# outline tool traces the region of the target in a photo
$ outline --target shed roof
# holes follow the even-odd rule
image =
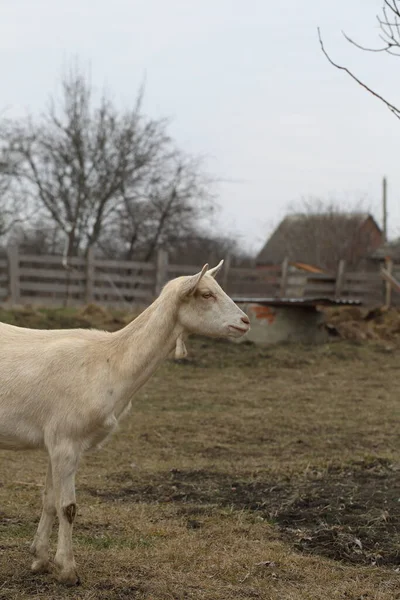
[[[338,213],[332,214],[326,213],[304,214],[292,214],[285,217],[272,234],[256,257],[256,264],[276,264],[280,263],[287,257],[292,260],[313,265],[313,249],[306,242],[303,249],[299,251],[291,250],[291,240],[309,239],[311,230],[319,228],[322,224],[326,224],[326,219],[335,219],[335,227],[352,227],[357,228],[362,226],[370,218],[380,232],[380,229],[373,217],[368,213],[360,212],[355,213]]]

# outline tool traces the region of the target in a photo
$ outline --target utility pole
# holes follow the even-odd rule
[[[382,197],[383,219],[383,236],[384,242],[387,242],[387,188],[387,181],[386,177],[383,177],[382,188]]]

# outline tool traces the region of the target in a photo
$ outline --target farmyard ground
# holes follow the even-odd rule
[[[79,470],[77,484],[78,514],[74,535],[76,556],[83,585],[74,589],[61,588],[49,575],[32,575],[29,570],[31,558],[28,551],[40,513],[40,495],[46,460],[41,454],[0,452],[0,599],[41,598],[45,600],[66,598],[93,599],[173,599],[220,600],[254,598],[280,600],[324,599],[363,600],[400,598],[400,532],[399,351],[393,346],[337,342],[318,347],[284,346],[262,349],[246,344],[240,345],[196,339],[189,343],[189,359],[181,363],[168,361],[136,398],[133,410],[117,434],[102,449],[86,456]],[[48,322],[35,323],[33,316],[27,324],[45,326]],[[60,324],[72,326],[72,315]],[[1,314],[0,320],[12,320],[10,316]]]

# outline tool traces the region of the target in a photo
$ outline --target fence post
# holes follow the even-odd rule
[[[386,308],[391,306],[392,291],[392,286],[390,282],[389,281],[385,281],[385,304]],[[393,270],[393,260],[390,258],[386,258],[385,261],[385,267],[386,271],[390,274],[392,274]]]
[[[157,296],[160,294],[163,287],[168,280],[168,252],[163,249],[159,249],[157,253],[156,263],[155,280],[155,295]]]
[[[224,289],[225,293],[227,293],[228,285],[228,281],[229,273],[231,265],[231,256],[232,255],[228,254],[224,262],[223,272],[222,281],[222,288]]]
[[[86,289],[85,300],[87,304],[88,304],[94,301],[94,294],[95,272],[95,254],[94,247],[90,246],[87,252],[86,261]]]
[[[7,248],[8,264],[9,290],[9,298],[12,305],[18,305],[20,301],[19,258],[18,246],[12,245]]]
[[[285,295],[287,287],[288,279],[289,264],[289,260],[286,256],[282,264],[281,270],[281,274],[280,289],[279,295],[282,299]]]
[[[336,273],[335,292],[335,299],[339,299],[341,295],[344,281],[345,269],[345,260],[341,259],[338,264],[337,275]]]

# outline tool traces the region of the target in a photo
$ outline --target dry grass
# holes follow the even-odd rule
[[[133,411],[116,436],[101,450],[85,456],[77,481],[78,517],[74,534],[76,555],[83,584],[74,590],[61,588],[48,576],[30,574],[28,549],[40,512],[40,486],[45,470],[45,458],[39,454],[0,453],[0,599],[44,598],[183,600],[261,599],[282,600],[312,599],[385,600],[400,598],[400,573],[395,572],[400,562],[400,488],[398,362],[397,350],[376,345],[357,345],[341,342],[319,347],[281,346],[268,349],[199,340],[191,341],[189,361],[166,363],[136,399]]]

